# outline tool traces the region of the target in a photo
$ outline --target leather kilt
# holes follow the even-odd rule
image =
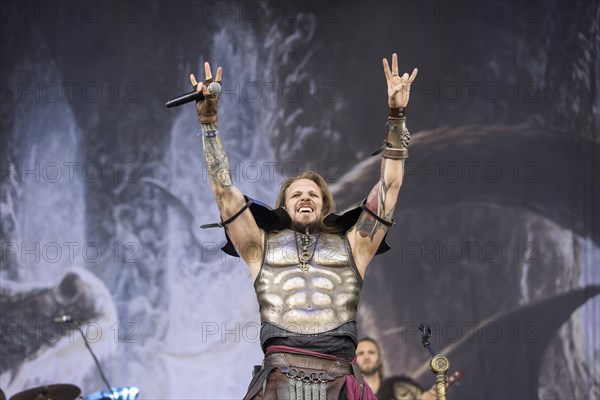
[[[311,355],[282,352],[277,352],[266,355],[263,361],[262,369],[255,374],[244,400],[338,400],[347,375],[353,375],[359,383],[361,390],[361,397],[364,390],[364,383],[362,377],[356,365],[346,361],[330,359]]]

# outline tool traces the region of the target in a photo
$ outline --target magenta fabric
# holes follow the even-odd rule
[[[301,349],[293,347],[286,346],[280,345],[276,345],[270,346],[266,349],[266,355],[273,353],[282,352],[310,355],[319,357],[338,361],[337,360],[346,362],[346,361],[338,357],[313,351]]]
[[[353,375],[347,375],[345,380],[347,393],[348,397],[348,400],[372,400],[377,400],[377,398],[365,380],[364,382],[364,390],[362,399],[361,399],[360,394],[360,387],[358,382]]]

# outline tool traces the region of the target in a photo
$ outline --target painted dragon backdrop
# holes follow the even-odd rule
[[[359,311],[360,332],[382,343],[387,375],[408,374],[428,386],[434,382],[417,328],[422,321],[433,326],[432,346],[450,357],[453,369],[465,369],[461,385],[449,390],[449,398],[588,399],[600,397],[599,291],[600,279],[599,93],[600,7],[597,2],[415,2],[411,1],[289,2],[123,1],[110,2],[1,1],[1,140],[0,387],[9,395],[46,383],[74,383],[86,394],[104,389],[91,357],[73,326],[53,323],[61,314],[78,317],[113,386],[139,386],[142,399],[240,399],[250,379],[252,366],[260,362],[258,309],[247,269],[239,260],[222,255],[223,232],[198,228],[219,218],[207,178],[193,105],[166,110],[164,101],[189,90],[188,73],[200,74],[204,59],[224,68],[219,128],[232,165],[233,180],[246,194],[272,205],[281,180],[306,168],[316,169],[331,183],[339,211],[364,198],[379,177],[379,158],[370,156],[385,137],[386,91],[380,59],[398,51],[401,71],[420,70],[411,92],[408,125],[412,133],[411,152],[389,241],[393,250],[376,258],[368,270]]]

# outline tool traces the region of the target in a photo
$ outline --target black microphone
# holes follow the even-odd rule
[[[166,102],[166,107],[169,108],[174,107],[190,102],[198,100],[204,100],[204,95],[201,90],[199,93],[196,90],[172,99]],[[211,94],[215,95],[221,93],[221,85],[217,82],[213,82],[208,85],[208,89]]]

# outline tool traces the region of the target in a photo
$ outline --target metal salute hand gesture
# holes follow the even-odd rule
[[[397,55],[395,52],[392,56],[392,67],[391,71],[388,62],[386,58],[383,59],[383,67],[387,82],[388,94],[388,106],[391,108],[406,107],[409,101],[410,87],[417,75],[418,70],[416,67],[410,76],[406,72],[400,77],[398,73],[398,64]]]

